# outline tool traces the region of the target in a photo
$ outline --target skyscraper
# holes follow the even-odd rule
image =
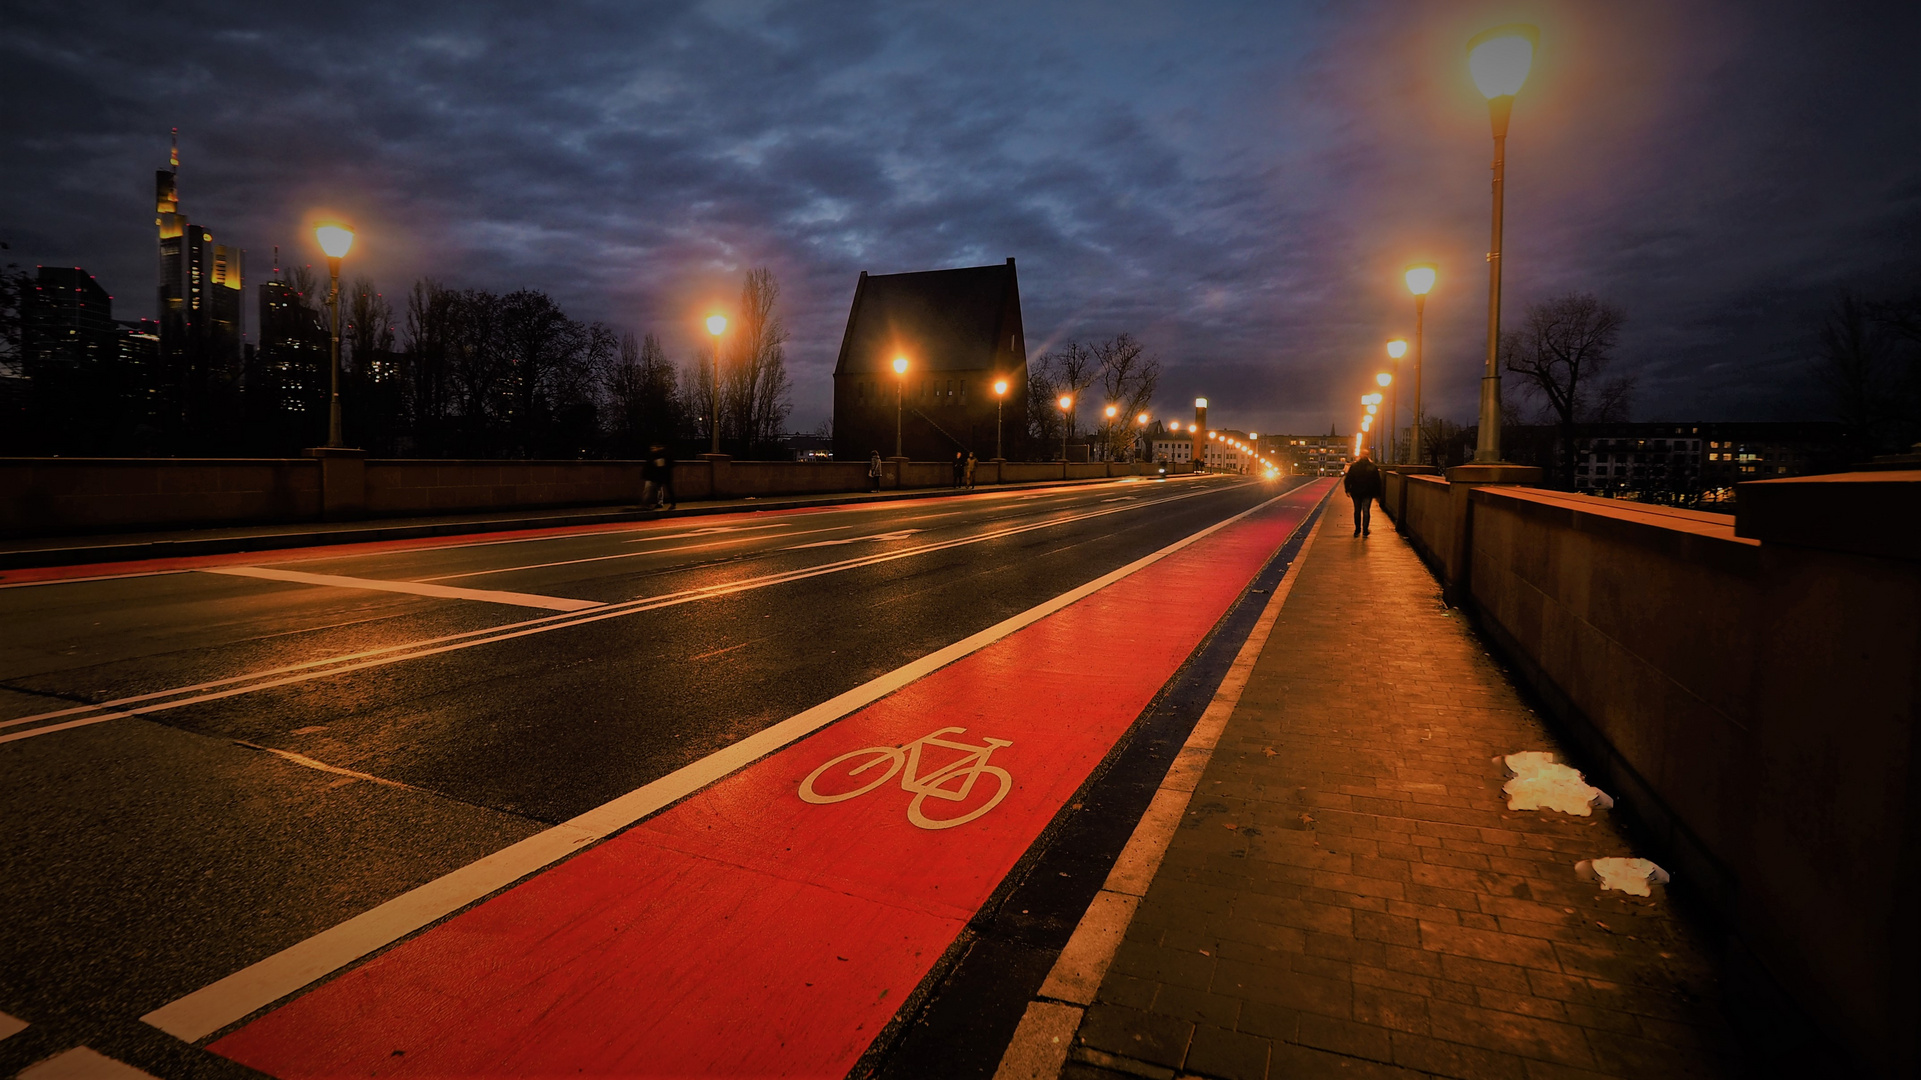
[[[206,426],[227,406],[235,390],[241,355],[242,322],[243,254],[239,249],[215,243],[212,228],[192,222],[179,206],[177,131],[168,169],[156,171],[156,225],[158,230],[160,351],[172,419],[190,432],[208,433]]]

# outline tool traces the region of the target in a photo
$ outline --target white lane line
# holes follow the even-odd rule
[[[692,531],[655,536],[649,536],[623,541],[628,544],[648,543],[664,540],[708,536],[716,534],[793,527],[791,523],[774,523],[748,526],[726,526],[697,529]]]
[[[509,567],[495,568],[415,579],[430,582],[620,559],[642,558],[688,551],[698,551],[769,539],[779,539],[849,528],[855,526],[834,526],[829,528],[804,530],[785,534],[779,537],[755,536],[739,536],[704,544],[684,545],[676,547],[555,561]],[[704,534],[690,533],[681,536],[696,536]],[[715,530],[722,533],[734,530]],[[669,536],[650,539],[669,539]],[[628,541],[628,543],[638,543],[643,541]],[[776,527],[786,528],[791,526],[783,525]]]
[[[150,1074],[83,1046],[69,1050],[29,1067],[18,1074],[19,1080],[156,1080]]]
[[[1101,509],[915,547],[872,554],[793,571],[781,572],[607,605],[589,612],[554,615],[416,641],[386,646],[102,702],[0,721],[1,728],[113,709],[61,723],[0,736],[0,744],[111,720],[142,715],[477,646],[747,591],[896,560],[1205,495],[1213,492],[1195,491],[1137,504]]]
[[[902,539],[921,532],[923,530],[910,528],[885,533],[823,541],[788,547],[781,550],[800,550],[845,545],[862,542],[882,542]]]
[[[571,612],[605,606],[603,602],[544,596],[514,592],[468,589],[420,582],[398,581],[318,574],[265,567],[206,567],[199,572],[332,587],[403,593],[450,599],[460,599]]]
[[[30,1025],[26,1022],[4,1013],[0,1013],[0,1041],[23,1030]]]
[[[186,1042],[195,1042],[372,952],[540,870],[588,844],[624,828],[908,684],[1005,637],[1155,563],[1287,497],[1283,494],[1200,530],[1157,551],[791,717],[622,796],[397,897],[140,1017],[145,1022]]]

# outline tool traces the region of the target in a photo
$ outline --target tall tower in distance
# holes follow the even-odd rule
[[[242,324],[243,252],[215,242],[211,228],[192,222],[180,206],[178,182],[179,154],[175,128],[168,169],[156,171],[156,225],[158,237],[161,376],[167,390],[169,418],[190,435],[208,433],[204,425],[222,412],[235,391],[241,354]]]

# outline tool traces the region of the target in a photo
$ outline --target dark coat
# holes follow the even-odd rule
[[[1354,499],[1376,499],[1382,494],[1382,481],[1379,469],[1371,459],[1363,458],[1352,463],[1344,474],[1343,485],[1346,492]]]

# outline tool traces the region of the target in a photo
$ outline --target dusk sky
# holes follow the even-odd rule
[[[1484,339],[1489,162],[1488,110],[1468,76],[1463,46],[1481,28],[1522,20],[1540,26],[1540,53],[1514,112],[1508,156],[1507,312],[1563,290],[1591,290],[1626,310],[1621,360],[1641,372],[1635,419],[1790,419],[1825,415],[1806,373],[1819,316],[1844,286],[1875,297],[1921,290],[1921,5],[1913,3],[1649,2],[779,4],[775,3],[274,5],[8,3],[0,43],[0,170],[7,197],[0,224],[11,262],[84,265],[115,295],[118,318],[154,315],[153,170],[166,166],[169,128],[180,128],[182,208],[248,254],[248,322],[278,243],[284,264],[321,263],[310,226],[325,213],[346,216],[361,232],[346,273],[369,276],[395,303],[422,274],[456,286],[546,289],[578,317],[659,335],[681,361],[706,344],[699,317],[733,300],[745,268],[770,266],[783,286],[797,430],[820,424],[856,276],[1018,260],[1030,356],[1068,340],[1139,334],[1167,366],[1159,406],[1173,416],[1197,393],[1211,397],[1216,425],[1275,431],[1352,431],[1355,399],[1414,316],[1399,271],[1419,258],[1441,265],[1426,336],[1428,411],[1471,422]]]

